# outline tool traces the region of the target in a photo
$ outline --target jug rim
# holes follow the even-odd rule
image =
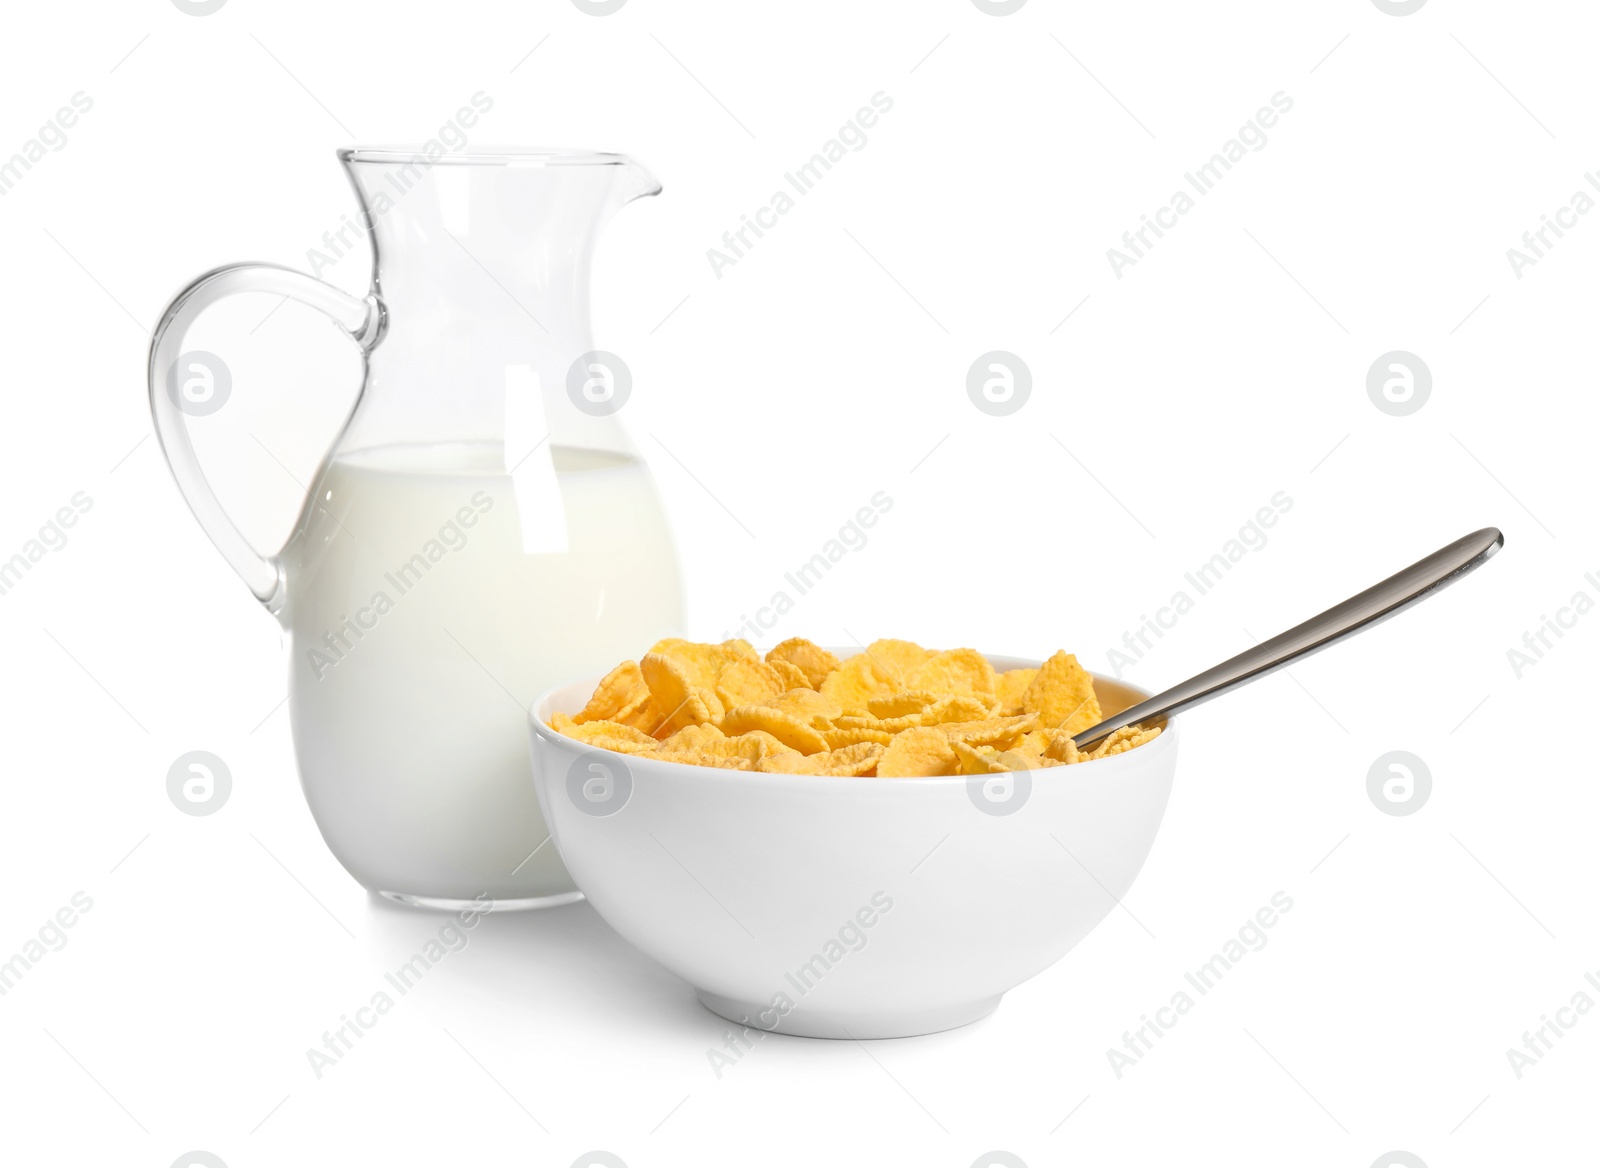
[[[570,166],[624,166],[632,164],[629,157],[619,153],[557,148],[509,146],[468,146],[451,153],[438,154],[436,142],[431,156],[424,144],[396,144],[359,145],[338,149],[337,155],[341,162],[367,162],[393,164],[423,162],[429,165]]]

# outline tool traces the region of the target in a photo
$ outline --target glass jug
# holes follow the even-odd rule
[[[404,149],[357,148],[338,153],[358,195],[375,258],[372,291],[362,300],[310,276],[272,264],[233,265],[203,275],[172,301],[153,337],[149,373],[154,426],[179,487],[207,535],[287,631],[292,653],[289,706],[299,773],[315,821],[336,858],[368,889],[404,903],[455,909],[487,896],[502,908],[564,903],[579,898],[543,823],[529,771],[525,707],[545,689],[634,656],[659,637],[682,632],[683,608],[678,562],[653,482],[616,419],[630,388],[625,364],[590,349],[588,270],[597,232],[620,206],[661,187],[625,156],[513,150],[435,155]],[[296,298],[327,313],[363,350],[366,379],[351,415],[324,459],[292,534],[278,556],[260,556],[225,513],[198,464],[188,429],[214,392],[206,354],[185,352],[185,333],[207,305],[242,291]]]

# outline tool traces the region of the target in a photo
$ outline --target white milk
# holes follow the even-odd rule
[[[335,456],[323,474],[284,557],[292,601],[286,616],[292,644],[291,714],[300,773],[311,810],[331,850],[362,883],[387,892],[445,898],[523,899],[569,893],[573,887],[545,830],[530,776],[526,707],[546,688],[636,656],[657,638],[681,631],[683,612],[679,567],[652,481],[643,465],[625,456],[559,448],[535,452],[545,471],[512,488],[497,447],[395,447]]]

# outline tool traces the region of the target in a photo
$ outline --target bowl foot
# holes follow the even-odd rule
[[[808,1010],[802,1003],[769,1025],[772,1018],[771,1003],[748,1003],[697,989],[697,998],[708,1010],[740,1025],[786,1035],[836,1039],[878,1039],[908,1037],[944,1031],[972,1023],[992,1013],[1000,1003],[1002,995],[953,1007],[905,1012],[890,1010],[881,1011],[839,1012]]]
[[[376,893],[383,898],[409,907],[440,911],[468,911],[481,910],[483,902],[478,900],[422,896],[381,890]],[[546,896],[534,897],[491,899],[489,911],[514,911],[552,907],[569,904],[584,899],[584,893],[575,890]]]

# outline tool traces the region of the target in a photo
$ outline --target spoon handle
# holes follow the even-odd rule
[[[1098,741],[1119,728],[1184,710],[1248,683],[1360,631],[1433,594],[1487,561],[1504,543],[1500,530],[1490,527],[1469,534],[1326,611],[1074,736],[1079,749]]]

